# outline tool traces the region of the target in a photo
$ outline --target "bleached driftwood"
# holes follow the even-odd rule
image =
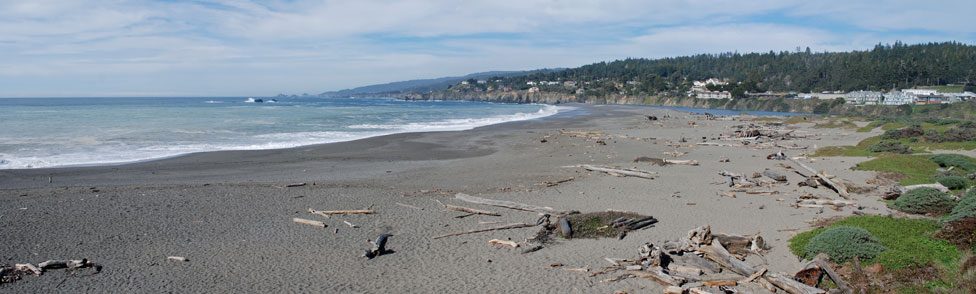
[[[828,263],[829,257],[826,253],[819,253],[815,258],[808,263],[804,268],[814,267],[818,267],[827,274],[843,293],[851,293],[852,289],[833,269]]]
[[[520,245],[515,242],[511,241],[507,241],[495,239],[489,240],[489,243],[507,246],[509,246],[515,248],[520,247],[518,246]]]
[[[763,275],[764,275],[767,270],[766,268],[763,268],[761,269],[752,275],[751,275],[745,279],[741,280],[740,283],[746,283],[751,282],[757,278]]]
[[[53,269],[68,268],[76,268],[85,267],[91,263],[86,259],[80,260],[50,260],[39,263],[37,267],[43,270]]]
[[[653,280],[665,286],[679,286],[683,282],[682,278],[672,276],[667,274],[659,267],[653,267],[649,268],[642,272],[634,273],[635,277],[641,278],[645,278]]]
[[[602,132],[582,131],[568,131],[560,130],[559,133],[563,135],[589,135],[600,136]]]
[[[323,210],[317,210],[309,209],[309,212],[315,214],[324,215],[347,214],[374,214],[377,212],[374,210],[335,210],[331,211]]]
[[[456,199],[467,202],[488,205],[533,212],[546,213],[554,215],[559,215],[578,214],[578,211],[565,211],[553,209],[552,207],[544,207],[531,205],[508,201],[488,199],[469,195],[462,193],[457,193],[455,196]]]
[[[458,206],[446,204],[443,203],[438,200],[433,200],[446,209],[474,214],[486,215],[495,216],[500,216],[500,214],[495,212],[480,210],[469,208]]]
[[[180,256],[169,256],[168,255],[167,260],[171,261],[180,262],[184,262],[188,261],[188,259],[184,257]]]
[[[594,171],[604,172],[609,174],[629,176],[650,179],[654,179],[654,172],[646,171],[631,169],[624,169],[607,167],[588,165],[582,165],[578,166],[587,170]]]
[[[454,236],[483,232],[500,230],[520,228],[531,227],[535,226],[535,224],[523,223],[515,223],[507,225],[496,227],[480,229],[459,232],[442,235],[432,237],[433,239],[437,239]]]
[[[826,291],[806,285],[784,275],[776,273],[767,273],[763,278],[767,281],[791,294],[815,294],[826,293]]]
[[[803,168],[812,174],[817,175],[820,181],[829,186],[837,192],[842,197],[849,200],[850,196],[846,188],[835,183],[822,173],[815,170],[806,165],[799,161],[791,157],[786,157],[791,161],[795,163],[799,166]]]
[[[783,182],[787,181],[787,176],[774,170],[768,170],[768,169],[763,171],[763,175],[772,179],[778,182]]]
[[[664,159],[665,164],[685,165],[698,166],[699,164],[700,163],[696,160],[674,160]]]
[[[317,211],[313,209],[309,208],[308,211],[311,214],[313,214],[321,216],[327,218],[331,218],[329,214],[322,213],[321,211]]]
[[[351,228],[358,228],[358,226],[351,223],[347,221],[343,220],[343,224],[344,223]]]
[[[724,247],[718,239],[713,239],[711,245],[702,247],[698,250],[704,252],[706,257],[724,267],[730,269],[734,272],[747,277],[755,273],[756,271],[753,267],[731,255]]]
[[[850,206],[857,206],[857,203],[851,201],[841,200],[819,199],[798,199],[797,202],[799,204],[825,205],[829,205],[841,207]]]
[[[42,270],[32,264],[28,263],[26,264],[15,264],[14,267],[17,270],[19,270],[33,274],[37,276],[41,276]]]
[[[323,222],[305,219],[299,218],[292,218],[292,221],[296,223],[304,224],[313,226],[322,227],[327,227],[327,225]]]

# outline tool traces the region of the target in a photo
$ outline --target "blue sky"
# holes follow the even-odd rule
[[[955,41],[976,44],[976,26],[971,22],[976,1],[769,1],[630,1],[506,1],[369,1],[258,1],[236,0],[194,1],[116,1],[58,0],[0,1],[0,97],[171,96],[261,96],[282,93],[313,93],[402,80],[460,75],[481,71],[573,67],[595,62],[632,57],[656,58],[704,53],[781,51],[809,47],[815,51],[865,50],[878,43]]]

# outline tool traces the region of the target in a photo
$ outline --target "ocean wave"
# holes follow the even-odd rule
[[[348,126],[347,128],[354,129],[363,129],[396,130],[410,132],[439,131],[453,131],[466,130],[489,125],[508,122],[520,121],[536,119],[551,116],[563,111],[567,111],[573,109],[573,107],[561,106],[544,105],[538,111],[531,113],[519,113],[481,118],[448,119],[441,121],[418,123],[396,124],[360,124]]]
[[[226,130],[212,130],[202,131],[190,129],[171,129],[170,133],[197,135],[201,134],[234,133],[232,137],[222,136],[219,142],[141,142],[129,141],[119,144],[111,144],[103,142],[104,137],[79,136],[65,140],[55,140],[64,146],[60,147],[47,145],[37,141],[23,142],[25,146],[45,146],[35,150],[15,149],[0,150],[0,169],[13,169],[120,164],[159,159],[199,152],[237,150],[256,150],[277,149],[349,141],[390,134],[412,132],[465,130],[498,123],[536,119],[556,114],[572,107],[544,105],[537,111],[494,116],[482,118],[448,119],[433,122],[401,124],[361,124],[347,127],[349,131],[297,131],[250,135]],[[259,125],[274,124],[272,121],[252,120],[248,123]]]

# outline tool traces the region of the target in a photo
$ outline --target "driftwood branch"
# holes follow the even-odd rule
[[[509,246],[515,248],[520,247],[518,246],[520,245],[515,242],[511,241],[507,241],[495,239],[489,240],[490,245],[491,244],[496,244],[500,245]]]
[[[566,211],[556,210],[551,207],[546,207],[524,204],[515,202],[482,198],[461,193],[456,193],[455,198],[459,200],[472,203],[488,205],[513,209],[527,211],[552,214],[553,215],[559,215],[578,214],[578,211]]]
[[[432,237],[433,239],[437,239],[455,236],[476,233],[491,231],[510,229],[520,228],[531,227],[535,226],[535,224],[523,223],[514,223],[508,225],[497,227],[488,228],[459,232],[442,235]]]
[[[825,175],[813,169],[799,161],[794,159],[790,157],[786,157],[791,161],[809,172],[814,175],[817,175],[822,182],[838,192],[839,195],[844,198],[849,200],[850,196],[846,188],[835,183],[831,180]]]
[[[327,227],[327,225],[323,222],[305,219],[299,218],[292,218],[292,221],[296,223],[304,224],[313,226],[322,227]]]
[[[763,277],[767,281],[791,294],[813,294],[826,293],[826,291],[806,285],[786,276],[775,273],[768,273]]]
[[[654,179],[654,172],[645,171],[632,169],[623,169],[607,167],[588,165],[582,165],[578,166],[587,170],[594,171],[604,172],[610,174],[636,177],[650,179]]]
[[[457,206],[443,203],[438,200],[433,200],[444,208],[450,210],[464,212],[474,214],[486,215],[495,216],[500,216],[500,214],[495,212],[480,210]]]
[[[377,212],[374,210],[336,210],[332,211],[320,210],[322,211],[317,210],[309,209],[309,212],[315,214],[324,215],[347,214],[374,214]]]

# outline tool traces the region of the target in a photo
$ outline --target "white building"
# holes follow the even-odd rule
[[[882,104],[885,105],[896,105],[913,104],[915,103],[916,95],[910,92],[898,91],[892,91],[884,94]]]
[[[538,84],[534,81],[528,81],[527,83],[526,81],[526,85],[533,86],[537,85]]]
[[[883,96],[881,92],[871,91],[855,91],[847,94],[845,99],[848,104],[867,104],[872,105],[879,104],[881,101]]]
[[[709,91],[705,91],[707,92],[700,92],[696,94],[696,97],[700,99],[731,99],[731,94],[727,91],[715,92]]]
[[[906,92],[914,94],[915,96],[924,95],[937,95],[939,91],[932,89],[903,89],[902,92]]]

